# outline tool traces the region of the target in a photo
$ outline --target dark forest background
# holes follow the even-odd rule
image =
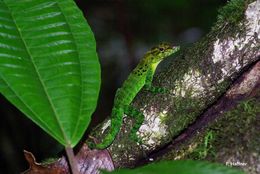
[[[146,51],[161,42],[169,42],[176,45],[187,46],[195,42],[209,31],[216,20],[218,9],[226,3],[226,0],[142,0],[77,0],[76,3],[83,12],[95,35],[97,46],[97,51],[99,56],[102,72],[102,84],[97,109],[93,116],[92,127],[100,122],[109,115],[112,107],[114,94],[116,90],[135,66]],[[23,149],[30,151],[35,155],[38,162],[46,158],[55,157],[62,150],[61,146],[27,118],[25,117],[1,95],[0,98],[0,112],[1,116],[0,129],[0,173],[10,174],[19,173],[27,169],[28,167],[23,155]],[[162,64],[159,68],[164,68]]]

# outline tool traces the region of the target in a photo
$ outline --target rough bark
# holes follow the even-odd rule
[[[196,159],[199,155],[195,156],[196,148],[190,149],[192,143],[198,144],[205,142],[205,138],[208,134],[209,130],[222,129],[223,125],[227,127],[223,122],[217,122],[223,118],[231,118],[239,124],[245,123],[236,117],[228,117],[227,115],[242,102],[254,101],[253,105],[256,106],[259,101],[259,83],[260,35],[260,0],[233,0],[221,10],[216,23],[209,34],[189,48],[184,48],[174,57],[167,59],[169,65],[164,67],[155,77],[153,85],[162,86],[171,90],[170,94],[160,94],[154,95],[144,90],[140,92],[133,103],[133,105],[144,113],[145,117],[145,121],[138,133],[139,136],[142,140],[142,144],[138,144],[129,139],[129,130],[131,129],[133,121],[126,117],[120,132],[113,143],[108,149],[112,157],[115,167],[133,167],[144,162],[160,159],[179,159],[192,158]],[[256,165],[259,158],[260,149],[253,146],[247,149],[248,155],[248,165],[243,168],[253,173],[257,173],[257,167]],[[109,120],[107,120],[93,131],[93,136],[101,141],[109,126]],[[208,159],[212,161],[217,161],[225,163],[225,161],[217,160],[224,151],[216,150],[217,154],[217,158],[209,158],[210,154],[206,146],[201,152],[205,154],[202,159]],[[259,117],[259,110],[249,111],[252,116],[250,120],[246,122],[248,126],[258,126],[253,124]],[[229,136],[225,137],[231,139],[238,136],[232,135],[237,127],[232,123],[230,129],[225,130]],[[252,131],[250,138],[255,138],[260,139]],[[242,131],[239,137],[244,137],[247,131]],[[235,157],[239,159],[244,152]],[[252,141],[251,139],[246,139],[245,142]],[[91,166],[85,165],[85,169]],[[214,140],[218,143],[218,138]]]

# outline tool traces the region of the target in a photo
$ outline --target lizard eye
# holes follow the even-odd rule
[[[161,52],[164,51],[164,48],[160,47],[159,49]]]

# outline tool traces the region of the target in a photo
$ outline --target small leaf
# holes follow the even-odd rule
[[[214,163],[210,163],[205,161],[201,161],[183,160],[178,160],[174,161],[165,161],[157,163],[150,164],[146,166],[134,169],[120,169],[110,173],[115,174],[176,174],[227,174],[244,174],[244,172],[238,170],[233,168]],[[105,172],[105,171],[101,173],[107,174],[110,172]]]
[[[81,138],[89,123],[93,112],[96,106],[100,85],[100,67],[96,53],[95,42],[92,32],[82,14],[75,4],[73,0],[0,0],[0,92],[13,104],[38,125],[62,144],[66,146],[75,146]]]

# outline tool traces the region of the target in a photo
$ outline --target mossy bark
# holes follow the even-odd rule
[[[259,157],[260,150],[259,146],[260,142],[259,136],[260,126],[259,122],[260,106],[259,98],[260,96],[260,61],[251,68],[235,81],[225,94],[199,117],[193,124],[174,140],[173,144],[166,148],[163,153],[161,152],[153,155],[154,157],[162,159],[185,159],[208,160],[214,162],[219,162],[227,165],[240,167],[249,173],[259,173],[260,155]]]

